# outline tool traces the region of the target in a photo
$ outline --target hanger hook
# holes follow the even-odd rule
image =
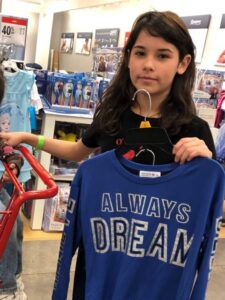
[[[147,94],[149,101],[149,113],[144,117],[144,121],[146,121],[148,115],[150,115],[152,104],[151,96],[149,92],[145,89],[140,89],[136,90],[132,98],[132,101],[135,101],[136,96],[139,92],[143,92]]]
[[[147,148],[148,149],[141,149],[136,155],[137,158],[141,153],[146,151],[152,154],[152,165],[155,165],[155,154],[152,150]]]

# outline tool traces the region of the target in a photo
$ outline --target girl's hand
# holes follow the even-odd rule
[[[208,148],[204,141],[198,138],[194,137],[190,137],[185,138],[181,138],[174,146],[173,149],[173,153],[175,156],[175,162],[177,162],[181,164],[186,163],[184,162],[189,161],[196,157],[201,157],[212,158],[212,153]]]
[[[8,145],[13,147],[19,145],[22,141],[23,133],[19,132],[12,132],[8,133],[4,132],[0,132],[0,137],[6,145]]]

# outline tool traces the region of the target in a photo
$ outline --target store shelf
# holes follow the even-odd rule
[[[73,180],[74,176],[75,175],[53,175],[54,180],[57,181],[69,181],[69,182]]]
[[[41,134],[45,136],[52,137],[54,136],[54,133],[56,122],[61,122],[79,124],[84,124],[89,125],[92,121],[92,115],[74,115],[60,114],[52,112],[47,112],[47,110],[43,116],[42,123]],[[42,229],[42,224],[44,209],[45,200],[43,199],[41,200],[37,200],[33,201],[32,208],[30,224],[31,229],[38,230]],[[40,151],[38,155],[38,160],[48,171],[50,167],[51,155],[44,151]],[[35,183],[35,189],[38,190],[45,189],[45,185],[43,183],[40,178],[36,178]],[[72,176],[61,176],[59,177],[57,176],[56,180],[61,180],[63,177],[63,181],[70,181]]]

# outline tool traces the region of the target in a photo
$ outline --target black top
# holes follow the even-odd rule
[[[101,152],[103,152],[116,148],[120,146],[124,143],[124,138],[128,129],[135,128],[139,128],[140,124],[144,119],[143,117],[129,110],[124,113],[121,122],[121,129],[117,134],[112,136],[103,132],[98,129],[97,122],[98,121],[94,120],[90,127],[86,131],[82,138],[83,143],[88,147],[92,148],[101,147]],[[169,134],[169,137],[172,143],[172,144],[176,144],[181,138],[186,137],[196,137],[200,139],[204,140],[207,146],[213,154],[213,158],[216,158],[215,152],[215,148],[212,135],[209,126],[207,122],[200,118],[195,115],[191,123],[183,126],[178,134],[174,135]],[[174,161],[174,158],[162,151],[157,147],[153,145],[147,145],[155,154],[155,163],[168,163]],[[161,119],[159,118],[147,118],[148,121],[150,121],[151,127],[160,127]]]

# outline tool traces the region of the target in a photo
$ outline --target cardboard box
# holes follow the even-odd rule
[[[51,198],[47,199],[45,203],[43,220],[42,227],[44,231],[62,231],[64,227],[64,224],[66,216],[67,205],[69,197],[70,189],[70,184],[68,183],[57,183],[59,189],[57,195]]]

